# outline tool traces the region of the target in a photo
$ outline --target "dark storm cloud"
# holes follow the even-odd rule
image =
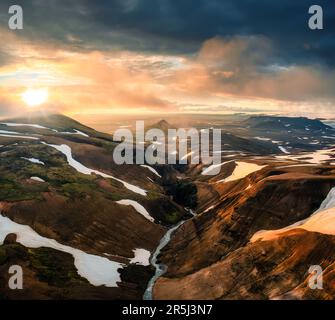
[[[24,7],[25,28],[22,32],[22,36],[70,46],[78,49],[125,49],[165,53],[178,53],[191,54],[196,52],[204,41],[215,36],[220,36],[226,38],[237,36],[262,35],[272,40],[274,45],[273,58],[280,64],[294,63],[299,64],[305,63],[334,64],[333,54],[335,49],[335,5],[334,1],[320,0],[315,1],[305,0],[294,1],[290,0],[275,1],[263,0],[149,0],[100,0],[95,1],[85,0],[68,1],[62,0],[26,0],[16,2]],[[323,6],[325,17],[325,29],[321,31],[312,31],[308,29],[308,9],[310,5],[318,3]],[[1,23],[6,23],[8,7],[13,2],[8,0],[2,0],[0,5]]]

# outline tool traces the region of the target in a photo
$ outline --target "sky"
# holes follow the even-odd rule
[[[303,115],[318,117],[335,117],[335,2],[323,0],[276,1],[262,0],[117,0],[34,0],[14,1],[23,8],[24,30],[9,30],[8,25],[8,9],[13,1],[0,0],[0,117],[8,117],[36,109],[40,109],[72,115],[79,114],[217,113],[227,113],[240,112]],[[314,4],[322,5],[324,16],[324,30],[310,30],[308,26],[308,8]],[[28,90],[48,90],[48,99],[38,106],[30,107],[22,98]]]

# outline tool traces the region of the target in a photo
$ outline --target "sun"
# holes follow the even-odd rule
[[[29,89],[22,94],[22,99],[26,104],[27,106],[32,107],[40,106],[48,100],[49,94],[48,89],[44,88],[39,88],[41,89]]]

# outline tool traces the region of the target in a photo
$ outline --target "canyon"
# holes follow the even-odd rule
[[[268,116],[238,116],[211,121],[203,119],[192,122],[197,130],[220,128],[222,141],[219,164],[161,164],[117,165],[113,160],[113,151],[119,145],[110,134],[100,132],[62,115],[50,115],[46,117],[7,119],[0,123],[0,280],[0,299],[237,299],[329,299],[333,297],[334,236],[332,232],[333,214],[333,189],[335,185],[335,174],[333,145],[334,129],[318,120]],[[309,275],[308,270],[311,265],[320,265],[324,271],[324,290],[311,290],[308,286]],[[23,291],[8,289],[9,267],[14,264],[22,266],[24,277]],[[170,128],[176,125],[161,120],[147,127]],[[220,169],[217,174],[207,175],[215,167]],[[152,144],[148,140],[144,148]]]

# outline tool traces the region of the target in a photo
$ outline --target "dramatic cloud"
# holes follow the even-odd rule
[[[278,54],[278,58],[289,61],[304,60],[321,60],[326,63],[334,64],[333,54],[335,46],[334,37],[335,6],[331,1],[319,0],[318,4],[322,5],[325,15],[325,30],[317,32],[311,32],[307,27],[308,16],[308,8],[313,4],[310,0],[290,1],[246,0],[242,1],[226,0],[185,0],[181,1],[169,0],[101,0],[97,1],[83,0],[70,1],[62,0],[24,0],[22,4],[25,14],[25,29],[21,36],[52,42],[57,42],[79,48],[120,48],[128,50],[145,51],[191,53],[196,51],[205,40],[218,36],[222,37],[260,35],[272,39]],[[6,23],[8,19],[8,6],[13,3],[8,0],[2,0],[0,6],[0,15],[1,23]]]
[[[20,1],[24,11],[24,31],[11,31],[7,28],[9,0],[2,0],[0,4],[0,36],[1,40],[0,57],[0,115],[22,110],[21,94],[27,87],[49,87],[50,95],[49,108],[68,113],[89,112],[150,112],[169,111],[196,112],[267,111],[289,112],[306,109],[321,111],[328,114],[334,109],[335,66],[333,55],[335,48],[335,6],[331,1],[319,0],[318,4],[323,6],[325,16],[324,31],[311,31],[308,27],[308,7],[313,4],[309,0],[272,2],[265,0],[254,1],[214,0],[102,0],[98,1],[80,0],[73,1],[33,0]]]
[[[260,98],[300,101],[335,99],[335,93],[333,89],[335,84],[335,69],[331,70],[318,65],[278,65],[271,55],[273,51],[272,44],[268,39],[261,37],[239,37],[228,40],[217,38],[206,41],[195,59],[189,61],[188,67],[178,72],[176,78],[176,84],[181,90],[191,92],[201,92],[205,94],[221,94]]]

